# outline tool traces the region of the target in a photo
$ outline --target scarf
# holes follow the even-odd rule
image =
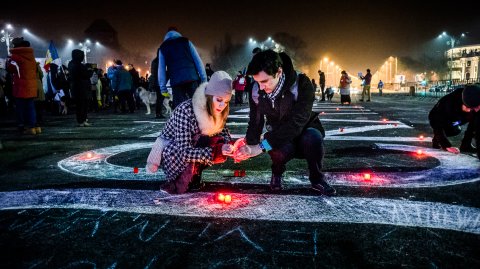
[[[274,107],[274,103],[275,99],[281,91],[281,89],[283,86],[285,79],[285,75],[283,72],[282,74],[277,85],[274,90],[270,93],[267,94],[267,96],[272,103],[272,107]]]

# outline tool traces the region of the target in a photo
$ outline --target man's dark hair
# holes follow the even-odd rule
[[[370,69],[367,69],[367,72],[370,72]]]
[[[272,50],[266,50],[258,53],[254,56],[248,66],[247,73],[249,75],[255,75],[262,71],[269,75],[274,75],[278,72],[278,68],[282,66],[283,63],[278,53]]]
[[[262,51],[263,50],[259,47],[256,47],[252,50],[252,54],[256,54]]]

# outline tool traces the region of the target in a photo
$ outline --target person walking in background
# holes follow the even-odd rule
[[[195,91],[199,84],[207,81],[207,75],[202,61],[197,51],[191,41],[187,38],[182,36],[175,27],[170,27],[166,34],[163,42],[158,50],[159,63],[158,72],[159,85],[162,93],[168,93],[167,83],[168,79],[172,88],[173,102],[173,109],[187,99],[191,99]]]
[[[351,78],[350,78],[345,70],[344,69],[341,73],[340,83],[339,87],[340,91],[340,103],[343,105],[350,105],[351,103],[350,90],[350,85],[352,82]]]
[[[246,79],[242,72],[243,71],[238,71],[237,75],[233,82],[233,88],[235,91],[235,105],[243,105],[245,87],[246,85]]]
[[[131,74],[127,71],[123,65],[121,60],[117,59],[115,63],[116,67],[113,77],[112,84],[112,88],[118,93],[121,113],[126,113],[126,103],[130,113],[134,113],[135,107],[135,103],[133,98],[132,87],[132,83],[133,83]],[[116,110],[116,108],[113,109]]]
[[[211,67],[211,64],[209,63],[207,63],[205,67],[206,75],[207,77],[207,81],[209,81],[214,72]]]
[[[161,189],[171,194],[181,194],[191,190],[201,188],[201,173],[208,166],[225,162],[228,156],[234,152],[229,131],[225,126],[229,112],[229,103],[232,93],[232,79],[225,71],[217,71],[212,76],[210,82],[201,84],[194,94],[193,98],[182,103],[175,109],[155,142],[147,159],[146,173],[155,173],[160,166],[166,175],[167,182],[161,186]]]
[[[321,100],[319,101],[325,101],[325,81],[326,83],[325,77],[325,73],[323,71],[319,70],[318,69],[319,78],[319,82],[321,93]]]
[[[362,101],[363,103],[365,95],[368,97],[367,102],[370,102],[371,100],[371,80],[372,76],[370,72],[370,69],[367,69],[367,74],[364,76],[361,75],[361,73],[359,73],[359,77],[364,81],[362,93],[362,97],[360,101]]]
[[[90,78],[92,74],[82,62],[84,58],[84,52],[78,49],[72,50],[72,59],[68,65],[69,75],[69,79],[73,96],[76,106],[76,116],[77,122],[79,127],[87,127],[92,125],[87,122],[88,104],[88,97],[91,89],[91,85]]]
[[[13,83],[12,94],[15,99],[17,122],[19,131],[21,131],[25,134],[29,134],[34,135],[41,132],[40,127],[36,128],[36,113],[34,103],[34,98],[37,97],[38,92],[37,81],[37,68],[33,48],[30,47],[30,42],[23,39],[23,37],[15,38],[12,41],[13,48],[10,49],[11,57],[7,59],[6,66],[7,71],[12,75]]]
[[[36,133],[41,133],[42,131],[40,125],[41,124],[43,124],[43,113],[45,106],[45,93],[42,82],[44,75],[39,62],[36,63],[37,85],[37,96],[34,100],[34,102],[36,113]]]
[[[155,118],[160,119],[165,118],[162,111],[163,109],[163,103],[165,96],[161,93],[160,88],[158,82],[158,73],[156,72],[158,69],[158,57],[156,57],[152,60],[151,65],[151,74],[148,80],[149,84],[148,86],[149,90],[149,91],[154,92],[156,93],[156,97],[155,110],[156,114]]]
[[[311,82],[315,91],[316,94],[318,86],[317,83],[316,85],[315,79],[311,79]]]
[[[134,65],[130,63],[129,65],[128,63],[128,71],[130,74],[132,79],[131,94],[136,97],[134,99],[135,107],[138,111],[141,108],[142,102],[140,98],[136,89],[141,86],[141,80],[139,72],[135,69]]]
[[[382,96],[383,95],[383,91],[384,83],[383,84],[382,80],[380,80],[377,86],[379,92],[379,96]]]

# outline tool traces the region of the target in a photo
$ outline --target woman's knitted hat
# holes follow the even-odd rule
[[[232,79],[229,74],[224,71],[217,71],[211,76],[210,80],[206,86],[205,90],[205,94],[216,96],[224,98],[230,98],[232,94]]]

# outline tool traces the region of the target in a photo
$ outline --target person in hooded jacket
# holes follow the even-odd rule
[[[430,124],[433,130],[434,136],[432,140],[432,148],[442,149],[455,154],[462,152],[467,153],[476,153],[480,159],[480,149],[478,145],[480,138],[480,88],[478,84],[469,84],[462,88],[459,88],[441,98],[430,111],[428,116]],[[461,125],[468,124],[461,142],[460,148],[453,147],[447,137],[455,136],[461,133]],[[477,144],[476,148],[471,144],[474,137]]]
[[[41,132],[40,127],[36,127],[36,113],[34,103],[34,98],[37,97],[37,69],[34,54],[29,42],[22,38],[15,38],[12,40],[13,48],[10,49],[11,56],[7,59],[6,66],[7,71],[12,75],[13,83],[12,94],[15,99],[16,111],[18,128],[26,134],[34,135]]]
[[[272,163],[272,175],[269,187],[274,191],[278,191],[282,189],[281,185],[287,162],[294,158],[307,159],[309,171],[309,179],[314,190],[327,195],[334,195],[337,191],[327,183],[321,170],[323,165],[325,132],[318,117],[318,113],[312,111],[315,94],[315,90],[310,80],[305,74],[296,72],[289,56],[284,53],[278,53],[272,50],[266,50],[256,54],[248,65],[247,74],[252,75],[255,82],[252,89],[249,119],[246,137],[241,139],[245,142],[237,142],[240,146],[234,150],[234,160],[245,160],[265,152],[269,153]],[[262,136],[262,132],[265,125],[267,132]]]
[[[162,93],[168,93],[167,85],[168,79],[172,88],[173,102],[173,109],[185,100],[192,98],[195,90],[199,84],[207,81],[207,75],[202,61],[196,49],[192,43],[188,38],[182,36],[175,27],[170,27],[166,34],[163,42],[158,50],[159,65],[158,68],[158,77],[160,89]]]
[[[87,127],[92,125],[87,122],[88,104],[88,99],[91,88],[90,78],[92,74],[92,71],[89,71],[86,65],[82,63],[84,56],[84,51],[75,48],[72,52],[72,59],[68,65],[70,87],[76,106],[76,119],[79,127]]]
[[[234,149],[231,143],[231,136],[225,125],[229,111],[229,104],[232,94],[232,79],[225,71],[216,71],[208,83],[202,83],[194,93],[193,98],[185,101],[176,107],[153,146],[148,158],[146,167],[147,173],[155,173],[159,167],[165,172],[167,182],[160,188],[171,194],[181,194],[193,189],[201,187],[201,174],[204,168],[216,164],[225,162],[228,155],[232,154]]]

